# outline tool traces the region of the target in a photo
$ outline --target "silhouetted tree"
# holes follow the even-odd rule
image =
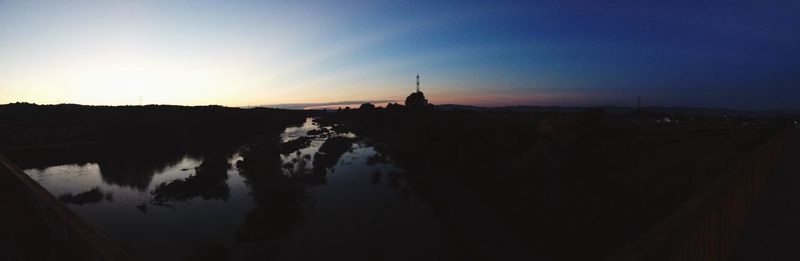
[[[201,165],[195,168],[196,173],[184,179],[179,179],[159,184],[151,193],[154,198],[150,201],[155,205],[169,207],[171,202],[186,201],[199,196],[205,200],[214,199],[227,200],[230,196],[230,189],[226,181],[228,180],[227,170],[231,167],[227,160],[226,154],[212,153],[205,156]]]
[[[404,107],[398,103],[388,103],[386,109],[389,110],[396,110]]]
[[[423,92],[419,91],[412,93],[406,98],[405,102],[405,106],[411,108],[423,108],[428,107],[428,101],[425,97]]]
[[[369,103],[364,103],[360,105],[359,109],[362,110],[374,110],[375,108],[375,106],[373,104]]]

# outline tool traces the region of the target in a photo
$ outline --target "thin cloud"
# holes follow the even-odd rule
[[[355,101],[339,101],[335,102],[313,103],[296,103],[276,104],[256,106],[254,107],[264,107],[286,109],[295,109],[300,110],[310,108],[322,108],[340,106],[348,106],[356,104],[370,103],[375,104],[381,104],[395,102],[399,102],[395,100],[357,100]]]

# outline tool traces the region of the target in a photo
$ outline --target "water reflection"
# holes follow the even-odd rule
[[[95,187],[91,189],[84,192],[78,193],[76,196],[71,193],[67,193],[61,194],[58,198],[65,203],[81,205],[86,204],[96,203],[101,201],[104,199],[108,201],[113,201],[113,194],[110,192],[105,193],[100,191],[99,187]]]
[[[236,162],[240,174],[245,178],[256,208],[251,210],[246,214],[244,225],[236,231],[236,239],[240,241],[260,241],[278,235],[285,235],[302,215],[305,198],[304,185],[301,181],[301,176],[284,175],[282,171],[282,162],[280,152],[279,141],[275,139],[263,139],[251,145],[241,151],[242,159]]]
[[[334,136],[336,137],[327,138],[314,156],[313,167],[313,173],[316,175],[323,175],[337,163],[339,159],[345,152],[349,151],[355,139],[353,138],[341,136]]]
[[[265,139],[244,149],[242,153],[243,159],[237,162],[237,166],[250,188],[256,207],[246,215],[245,225],[237,232],[237,239],[244,241],[262,241],[277,236],[283,236],[299,221],[307,210],[307,203],[306,187],[316,185],[325,184],[327,170],[335,165],[343,154],[351,149],[354,139],[352,133],[339,133],[308,119],[302,126],[289,128],[282,136],[280,145],[275,139]],[[313,169],[307,169],[310,161]],[[310,154],[314,153],[313,161]]]
[[[161,155],[149,155],[144,153],[130,152],[112,152],[103,156],[97,160],[104,183],[132,188],[141,191],[145,191],[149,186],[155,173],[160,173],[173,166],[183,159],[185,153],[178,152],[170,153],[161,153]]]
[[[140,260],[156,260],[212,257],[217,260],[299,260],[333,257],[340,259],[414,259],[418,257],[445,256],[448,243],[439,225],[425,205],[412,195],[403,177],[404,171],[394,166],[387,157],[379,154],[345,126],[318,123],[309,118],[302,124],[286,128],[282,133],[268,134],[254,137],[245,144],[213,144],[201,149],[152,149],[150,158],[144,150],[106,151],[102,148],[91,150],[76,164],[63,164],[28,166],[26,172],[56,195],[72,195],[62,199],[84,219],[118,242]],[[306,251],[310,246],[317,251]]]
[[[173,146],[155,147],[146,148],[134,146],[114,147],[88,144],[66,148],[51,148],[30,152],[25,151],[19,153],[9,154],[10,159],[24,169],[35,169],[39,172],[44,172],[45,169],[55,166],[92,166],[89,168],[100,168],[96,170],[105,184],[131,188],[142,192],[147,191],[153,179],[154,175],[168,171],[188,159],[199,161],[201,157],[193,156],[197,154]]]
[[[201,165],[195,168],[195,174],[186,178],[173,180],[159,184],[151,193],[153,197],[150,202],[155,205],[160,206],[164,206],[172,208],[174,203],[179,202],[184,202],[196,197],[200,197],[205,200],[216,199],[227,201],[230,196],[230,189],[227,183],[228,176],[227,172],[231,166],[228,162],[228,156],[221,154],[212,154],[204,157]]]

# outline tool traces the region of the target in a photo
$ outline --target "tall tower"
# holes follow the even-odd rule
[[[416,79],[416,91],[419,92],[421,91],[419,89],[420,85],[420,79],[419,74],[417,74]]]

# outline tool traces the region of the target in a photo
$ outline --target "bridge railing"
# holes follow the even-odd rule
[[[5,255],[11,255],[13,259],[32,260],[131,260],[130,256],[120,247],[87,224],[59,200],[21,170],[4,156],[0,153],[0,202],[2,210],[0,216],[0,229],[4,230],[6,243],[13,245],[11,250],[17,253],[0,253],[0,260]]]
[[[781,132],[763,144],[746,158],[717,178],[702,191],[692,197],[680,208],[669,215],[641,237],[624,247],[608,259],[615,261],[674,260],[726,260],[729,256],[748,215],[764,186],[766,177],[771,171],[789,135],[788,129]]]

